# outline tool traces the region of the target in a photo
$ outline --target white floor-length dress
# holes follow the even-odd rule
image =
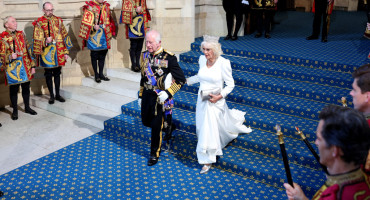
[[[220,56],[216,61],[212,67],[208,68],[206,65],[207,60],[203,54],[199,59],[199,70],[197,75],[188,78],[188,84],[190,85],[199,82],[200,84],[197,101],[196,110],[196,132],[198,140],[196,150],[199,164],[205,164],[216,163],[216,155],[223,155],[222,150],[228,143],[237,137],[239,133],[248,133],[252,131],[251,129],[243,125],[245,112],[234,109],[229,110],[224,98],[234,89],[234,80],[232,76],[232,71],[230,61]],[[201,90],[215,89],[217,88],[221,88],[221,95],[224,97],[215,103],[212,103],[208,100],[203,101],[199,94]],[[224,82],[226,85],[224,88]]]

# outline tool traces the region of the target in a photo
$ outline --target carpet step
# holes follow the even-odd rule
[[[280,149],[277,138],[272,132],[266,132],[256,129],[254,129],[250,134],[240,134],[236,140],[232,144],[232,146],[267,156],[272,158],[279,159],[281,158]],[[112,131],[122,134],[126,137],[143,142],[150,143],[150,129],[142,125],[141,120],[138,116],[131,116],[126,114],[122,114],[104,122],[105,130]],[[302,141],[287,137],[284,139],[287,151],[289,155],[290,162],[299,165],[314,169],[318,169],[320,167],[311,153]],[[176,142],[180,137],[180,141],[174,143],[174,148],[177,153],[181,153],[191,157],[196,160],[195,150],[190,148],[189,144],[195,142],[196,138],[188,138],[187,134],[195,135],[195,132],[187,132],[180,129],[178,129],[173,133],[176,138]],[[312,144],[313,148],[318,152],[316,146]],[[181,148],[177,146],[183,146]],[[193,152],[188,155],[189,152]]]
[[[317,121],[310,120],[274,112],[262,109],[251,107],[241,104],[231,102],[227,102],[228,106],[230,109],[234,108],[246,112],[245,118],[246,120],[245,124],[254,128],[259,129],[270,132],[273,132],[276,124],[279,124],[282,128],[284,135],[294,138],[300,139],[300,137],[295,134],[295,126],[299,127],[299,129],[303,131],[309,141],[313,142],[316,137],[315,133],[317,124]],[[187,93],[183,92],[179,92],[178,96],[175,95],[176,103],[175,101],[174,116],[174,121],[179,122],[178,127],[186,131],[195,133],[195,109],[196,105],[194,99],[196,98],[194,94]],[[134,116],[140,116],[141,109],[137,104],[137,100],[130,103],[122,106],[122,113],[127,114]]]
[[[232,69],[237,70],[258,74],[293,80],[303,82],[313,83],[318,84],[338,87],[343,88],[350,88],[352,83],[352,77],[350,73],[346,73],[312,68],[298,65],[292,65],[269,61],[253,59],[245,57],[239,57],[227,55],[222,56],[230,60]],[[194,51],[191,51],[181,54],[181,62],[189,63],[198,64],[198,60],[202,53]]]
[[[317,120],[320,110],[327,104],[312,101],[304,99],[299,99],[292,97],[251,89],[246,88],[244,87],[236,86],[233,90],[227,97],[227,101],[246,105],[257,108],[269,110],[280,113],[310,119]],[[178,97],[182,98],[183,96],[182,92],[192,92],[195,96],[192,95],[189,101],[195,105],[197,100],[197,95],[199,88],[199,84],[195,84],[191,86],[186,85],[182,88],[179,94],[176,98]]]
[[[277,187],[282,187],[282,183],[286,182],[283,161],[279,159],[269,157],[230,145],[224,149],[224,155],[220,156],[215,166],[232,173],[237,174]],[[141,125],[138,118],[132,117],[125,115],[121,115],[107,121],[105,130],[117,133],[134,140],[150,144],[150,129]],[[307,195],[313,195],[313,192],[324,182],[323,178],[319,178],[324,175],[319,170],[307,168],[303,166],[291,163],[290,167],[292,172],[293,179],[303,187]],[[197,138],[196,138],[195,134],[191,134],[181,131],[175,131],[174,134],[175,139],[172,144],[172,148],[175,154],[180,155],[195,160],[197,159],[195,151]],[[308,178],[316,181],[308,182],[304,181],[303,177],[311,177]],[[117,129],[117,127],[121,127],[124,131]],[[291,149],[287,149],[289,154],[290,150]]]
[[[275,187],[241,176],[213,167],[207,174],[199,175],[200,165],[194,161],[180,156],[168,155],[163,155],[157,164],[151,167],[146,166],[149,145],[144,143],[136,142],[112,132],[103,131],[19,168],[0,177],[5,198],[10,197],[14,199],[36,199],[40,197],[47,199],[61,198],[82,199],[135,199],[190,199],[245,199],[286,198],[285,190]],[[58,191],[50,192],[58,187]],[[21,193],[19,188],[23,188]]]
[[[94,106],[100,108],[114,112],[118,114],[121,113],[121,106],[134,100],[136,99],[129,97],[115,94],[101,90],[95,89],[90,87],[82,86],[66,86],[61,89],[61,94],[63,97]]]
[[[352,99],[349,94],[350,90],[346,89],[337,88],[314,84],[307,83],[267,76],[239,71],[234,71],[233,75],[236,85],[252,89],[278,94],[305,99],[312,100],[324,103],[340,104],[341,97],[346,97],[348,101]],[[188,77],[197,74],[198,68],[195,64],[181,63],[181,67],[184,71],[186,77]]]
[[[53,104],[48,104],[49,96],[41,95],[43,96],[30,96],[30,104],[37,107],[71,119],[102,129],[104,128],[104,124],[102,122],[117,115],[117,113],[90,105],[73,100],[68,99],[63,103],[57,101]],[[94,115],[87,113],[86,110],[94,110]]]
[[[82,79],[82,86],[90,87],[96,89],[101,90],[115,94],[122,95],[128,97],[137,99],[137,93],[139,90],[139,84],[136,82],[131,81],[122,79],[120,78],[110,78],[110,81],[103,81],[100,83],[96,83],[94,79],[90,77],[87,77]]]
[[[317,43],[317,41],[305,41],[303,35],[302,39],[297,41],[296,36],[287,39],[285,36],[267,41],[254,41],[247,37],[239,37],[238,42],[219,40],[222,46],[223,54],[254,59],[258,60],[271,61],[286,64],[333,71],[351,73],[362,63],[366,62],[366,56],[368,52],[364,48],[358,49],[358,46],[363,45],[364,40],[344,40],[332,41],[328,44]],[[191,51],[200,52],[200,45],[203,40],[202,38],[196,38],[194,43],[191,44]],[[358,50],[348,54],[348,50],[344,46],[348,48],[353,48]],[[284,48],[280,47],[284,41]],[[262,47],[264,46],[270,47],[267,49]],[[356,35],[352,34],[352,37],[357,37]]]

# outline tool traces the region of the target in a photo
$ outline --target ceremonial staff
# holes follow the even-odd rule
[[[102,8],[100,8],[100,10],[98,18],[97,25],[101,24],[100,23],[100,21],[102,10]]]
[[[347,107],[348,105],[347,106],[347,101],[345,97],[342,97],[341,99],[342,105],[343,107]]]
[[[16,53],[15,38],[15,37],[13,37],[13,53]]]
[[[288,183],[293,187],[293,182],[289,166],[289,163],[287,155],[283,138],[283,132],[282,134],[280,125],[276,124],[275,129],[277,131],[276,135],[277,134],[280,147],[285,169]]]
[[[301,136],[302,140],[304,141],[306,145],[309,149],[320,165],[325,173],[328,174],[327,168],[323,165],[320,163],[320,159],[318,155],[315,151],[312,146],[309,142],[305,136],[302,131],[301,132],[297,126],[294,128],[297,130],[296,134]]]
[[[50,37],[51,36],[50,29],[50,24],[48,19],[48,36]]]

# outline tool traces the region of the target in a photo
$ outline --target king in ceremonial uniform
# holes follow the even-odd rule
[[[122,8],[120,20],[120,23],[126,24],[126,38],[130,40],[130,47],[129,51],[131,63],[131,70],[136,72],[140,71],[140,56],[142,51],[145,34],[149,29],[148,21],[151,20],[150,14],[147,8],[146,0],[123,0],[122,4]]]
[[[184,74],[178,63],[175,55],[165,50],[161,46],[160,34],[157,31],[153,30],[147,33],[146,38],[146,43],[147,51],[142,53],[141,64],[141,77],[140,85],[139,100],[141,107],[141,115],[143,124],[152,129],[151,138],[151,145],[150,156],[148,160],[148,166],[155,165],[158,161],[160,153],[162,140],[162,132],[163,128],[168,128],[167,134],[171,134],[172,129],[164,126],[172,126],[171,121],[174,94],[178,91],[186,81]]]
[[[30,94],[30,82],[33,77],[34,69],[31,68],[35,66],[32,58],[32,54],[31,47],[26,39],[25,34],[21,31],[17,31],[17,23],[15,17],[9,16],[4,19],[4,26],[7,30],[0,34],[0,38],[2,42],[0,44],[0,60],[3,64],[3,69],[5,69],[5,84],[10,86],[9,90],[10,92],[10,98],[13,109],[11,117],[14,121],[18,119],[18,113],[17,100],[19,88],[20,84],[22,88],[22,95],[25,107],[25,112],[35,116],[37,114],[34,110],[30,108],[29,102]]]
[[[68,58],[69,50],[72,46],[71,40],[63,24],[63,20],[61,18],[54,15],[53,14],[54,9],[52,3],[47,2],[43,4],[43,9],[44,15],[33,22],[34,30],[33,38],[34,44],[33,51],[37,58],[37,64],[45,69],[45,76],[46,82],[50,95],[49,104],[54,104],[55,99],[61,102],[65,102],[65,100],[60,94],[60,79],[61,69],[65,64]],[[53,78],[54,76],[55,92],[55,97],[53,90]]]
[[[95,74],[95,81],[100,84],[101,80],[107,81],[111,80],[108,77],[104,76],[103,72],[106,54],[111,47],[111,38],[115,35],[116,27],[110,12],[110,4],[103,0],[94,0],[85,3],[87,4],[83,6],[83,12],[84,12],[80,28],[79,35],[83,40],[83,49],[86,45],[91,52],[90,55],[93,69]],[[98,64],[99,66],[99,73],[98,70]]]

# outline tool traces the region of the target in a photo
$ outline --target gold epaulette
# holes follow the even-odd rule
[[[167,49],[163,49],[163,51],[172,56],[176,55],[175,54],[171,52],[166,50]]]

